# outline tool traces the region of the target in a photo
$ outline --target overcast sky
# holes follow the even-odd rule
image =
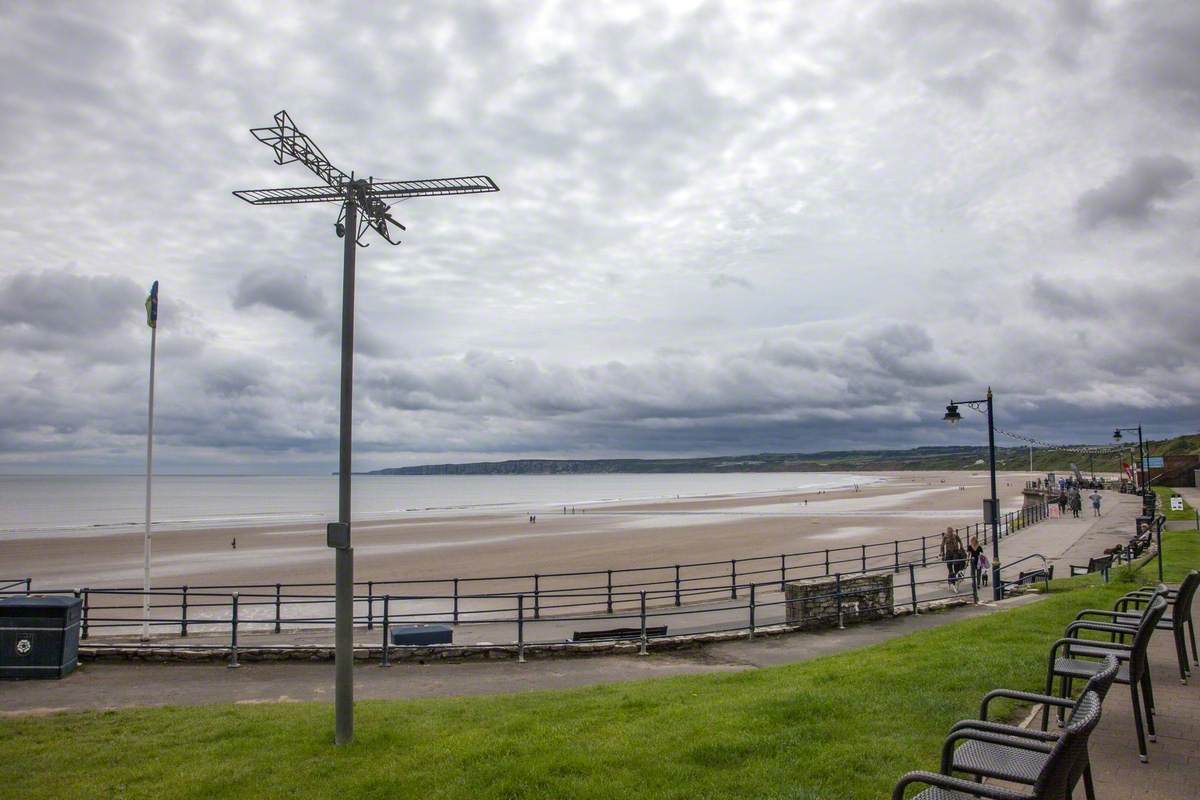
[[[278,166],[248,132],[284,107],[338,167],[385,180],[488,174],[502,187],[499,194],[413,200],[394,209],[409,230],[398,248],[374,238],[359,255],[355,469],[511,457],[656,456],[987,442],[980,417],[952,430],[940,422],[945,403],[995,389],[999,424],[1051,441],[1107,441],[1113,426],[1144,424],[1155,437],[1200,430],[1200,2],[1030,2],[656,3],[64,3],[0,2],[0,472],[138,470],[144,458],[149,337],[142,304],[152,280],[161,280],[155,461],[163,471],[327,472],[336,467],[341,248],[334,205],[249,207],[231,190],[317,183],[300,165]]]

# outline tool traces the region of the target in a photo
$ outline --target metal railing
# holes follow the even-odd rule
[[[0,577],[0,592],[5,593],[12,593],[11,590],[18,587],[23,587],[23,593],[27,595],[31,593],[32,578],[27,577],[18,579],[12,578],[5,579]]]
[[[518,641],[524,641],[524,626],[547,622],[621,620],[667,615],[664,607],[679,615],[724,613],[743,604],[721,608],[721,601],[743,601],[750,605],[749,630],[757,626],[756,609],[770,608],[784,601],[763,602],[763,593],[782,590],[787,581],[831,576],[840,587],[841,576],[874,572],[908,573],[912,597],[902,605],[916,607],[918,586],[944,582],[945,578],[917,581],[916,570],[944,564],[938,553],[939,535],[767,556],[643,567],[520,575],[397,580],[356,582],[355,621],[370,630],[379,624],[386,628],[397,620],[409,623],[516,624]],[[229,628],[231,652],[237,653],[237,632],[251,627],[272,632],[332,626],[332,582],[160,587],[149,591],[153,631],[181,637]],[[84,588],[38,590],[43,593],[71,593],[82,599],[81,637],[86,639],[96,631],[119,634],[141,626],[143,591],[139,588]],[[1046,505],[1028,507],[1002,515],[998,532],[1002,537],[1048,517]],[[978,535],[988,542],[988,527],[979,524],[956,529],[960,535]],[[23,579],[9,583],[29,593],[32,582]],[[393,603],[402,603],[409,613],[393,613]]]

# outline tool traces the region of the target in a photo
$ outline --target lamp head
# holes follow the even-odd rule
[[[1118,441],[1122,439],[1121,431],[1118,429],[1114,431],[1113,436],[1114,440]]]
[[[946,406],[946,411],[943,420],[953,425],[961,421],[962,418],[958,411],[958,406],[953,403]]]

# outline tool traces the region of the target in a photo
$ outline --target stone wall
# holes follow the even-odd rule
[[[787,623],[806,629],[839,626],[839,603],[836,593],[837,580],[833,577],[823,577],[785,583],[786,615]],[[883,573],[841,577],[841,602],[842,620],[846,623],[891,617],[894,613],[893,573]]]

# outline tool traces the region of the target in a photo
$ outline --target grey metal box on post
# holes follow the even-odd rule
[[[79,597],[33,595],[0,599],[0,678],[13,679],[61,678],[73,671],[77,665],[82,601]]]

